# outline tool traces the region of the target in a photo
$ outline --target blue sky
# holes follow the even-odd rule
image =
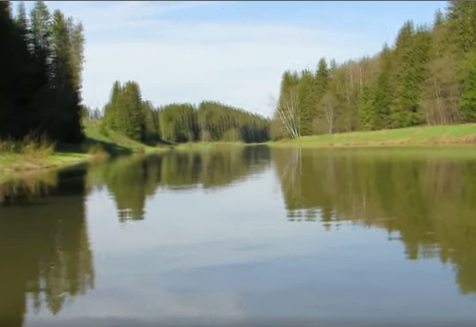
[[[446,2],[438,1],[361,1],[245,1],[241,2],[227,1],[135,1],[131,2],[81,1],[74,2],[60,1],[46,1],[50,10],[59,9],[84,23],[86,38],[86,60],[83,79],[83,98],[86,105],[102,108],[107,101],[113,81],[136,80],[141,86],[143,97],[158,105],[174,102],[188,102],[197,103],[204,99],[220,101],[266,115],[272,112],[272,99],[278,96],[281,73],[286,69],[315,68],[320,57],[334,58],[338,61],[374,54],[381,49],[384,42],[392,43],[399,29],[405,20],[411,19],[416,23],[431,23],[436,9],[446,7]],[[28,1],[27,9],[33,5]]]

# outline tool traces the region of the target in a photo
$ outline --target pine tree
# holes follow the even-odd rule
[[[71,49],[67,24],[62,13],[57,10],[52,18],[44,2],[38,1],[34,6],[29,17],[27,17],[24,4],[20,2],[15,17],[11,19],[11,13],[6,10],[1,10],[0,21],[0,43],[5,51],[0,51],[0,79],[2,84],[0,88],[0,136],[10,136],[14,138],[22,138],[29,134],[39,135],[46,134],[55,141],[78,142],[82,140],[81,109],[79,102],[79,90],[74,88],[71,84],[69,64],[71,60],[69,53]]]
[[[83,69],[84,59],[84,41],[83,28],[82,23],[75,24],[72,18],[68,18],[67,22],[70,41],[70,62],[72,74],[72,82],[73,86],[76,90],[80,91],[82,86],[82,80],[81,73]]]
[[[15,22],[25,43],[25,45],[29,46],[29,29],[28,20],[26,12],[25,5],[23,1],[20,1],[18,5],[17,14],[15,18]]]
[[[325,93],[326,93],[329,81],[329,71],[325,58],[321,58],[319,61],[316,76],[316,89],[318,96],[317,100],[318,102],[321,100]]]
[[[157,113],[154,107],[150,101],[144,101],[142,104],[144,119],[144,141],[151,142],[157,141],[159,139],[158,124],[158,120]]]
[[[122,87],[119,81],[115,81],[113,84],[109,101],[105,108],[104,113],[104,117],[103,122],[104,126],[113,130],[118,130],[118,109],[121,104]]]
[[[312,94],[312,121],[313,125],[312,132],[314,134],[328,133],[328,126],[326,112],[330,105],[323,106],[322,100],[324,96],[327,92],[329,81],[329,74],[330,74],[325,58],[321,58],[318,64],[318,68],[314,79],[313,86],[311,90]],[[332,100],[324,102],[328,104],[334,101]]]
[[[396,50],[396,58],[399,65],[397,75],[398,83],[396,86],[396,96],[394,100],[392,111],[392,125],[396,128],[407,127],[420,124],[423,120],[420,103],[421,103],[421,91],[428,69],[427,65],[431,38],[428,30],[424,28],[419,28],[415,31],[414,27],[412,22],[406,22],[403,27],[397,39]]]
[[[476,51],[469,56],[468,63],[469,74],[465,81],[465,86],[463,94],[459,103],[459,107],[462,121],[465,122],[476,122]]]
[[[299,106],[299,111],[300,131],[302,136],[312,135],[313,132],[312,127],[312,123],[315,116],[315,105],[316,107],[315,96],[316,95],[313,91],[315,86],[315,76],[310,70],[306,70],[302,72],[299,84],[298,98]]]
[[[472,1],[448,1],[448,12],[450,32],[458,49],[467,54],[476,48],[476,23],[474,19],[476,16],[476,3]]]
[[[71,55],[71,40],[67,22],[61,11],[57,10],[53,14],[51,26],[52,66],[51,86],[56,94],[56,102],[49,114],[50,119],[47,123],[49,126],[48,130],[54,139],[62,140],[66,142],[77,142],[83,139],[81,120],[81,110],[79,93],[75,83],[73,69],[71,65],[72,60]]]
[[[364,84],[362,88],[362,92],[360,96],[358,112],[359,112],[359,130],[367,131],[372,129],[372,125],[375,120],[375,114],[372,102],[372,94],[370,89],[368,85]]]
[[[31,32],[33,41],[34,53],[38,63],[43,63],[48,66],[50,59],[50,34],[51,36],[50,27],[50,14],[47,7],[43,1],[37,1],[34,6],[30,14]]]
[[[372,103],[373,113],[373,118],[371,122],[371,126],[373,130],[383,129],[391,127],[390,114],[390,91],[388,83],[388,79],[386,73],[381,73],[378,78],[377,85],[374,95]]]
[[[134,140],[141,141],[144,137],[144,120],[141,93],[137,82],[130,81],[125,83],[122,96],[121,97],[121,104],[118,111],[118,115],[119,119],[118,128],[120,132]]]

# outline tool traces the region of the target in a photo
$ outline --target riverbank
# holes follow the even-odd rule
[[[252,145],[247,143],[241,142],[225,142],[220,141],[218,142],[192,142],[177,144],[173,146],[174,149],[179,150],[188,150],[192,149],[203,150],[218,148],[225,147],[239,147],[243,146]]]
[[[265,143],[271,146],[289,146],[312,147],[363,147],[396,146],[448,146],[471,145],[476,145],[476,124],[463,124],[459,125],[429,126],[377,131],[344,133],[340,134],[332,134],[312,136],[307,136],[294,139],[289,139]]]
[[[34,170],[51,168],[69,165],[78,163],[90,160],[92,156],[87,154],[77,153],[72,153],[56,152],[46,157],[38,157],[15,153],[4,153],[0,154],[0,174],[7,174],[13,172],[18,172]]]
[[[51,149],[41,149],[44,151],[23,151],[20,146],[19,151],[0,151],[0,175],[8,175],[14,173],[53,168],[58,168],[89,161],[107,158],[112,156],[125,155],[136,153],[152,153],[171,149],[171,146],[167,144],[158,144],[154,146],[143,144],[113,131],[108,131],[107,135],[100,134],[99,124],[89,124],[84,130],[86,137],[85,141],[80,144],[63,144],[51,145]]]

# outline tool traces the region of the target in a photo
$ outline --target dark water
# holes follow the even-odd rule
[[[123,158],[107,163],[33,175],[0,186],[0,326],[383,326],[476,326],[476,155],[469,155],[467,150],[309,150],[248,147],[204,152],[171,152],[158,156]]]

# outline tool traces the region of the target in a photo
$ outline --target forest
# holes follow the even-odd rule
[[[204,101],[197,106],[186,103],[175,103],[155,108],[151,102],[142,99],[140,88],[138,83],[131,81],[122,84],[117,81],[113,85],[109,101],[104,110],[104,117],[101,124],[101,132],[107,134],[109,129],[125,135],[134,140],[150,144],[162,140],[173,142],[194,142],[198,141],[209,142],[221,141],[232,142],[263,142],[269,140],[269,120],[259,115],[250,113],[218,102]],[[89,110],[89,116],[94,116],[97,111]]]
[[[81,142],[84,138],[81,123],[81,87],[84,58],[84,46],[83,25],[57,10],[51,14],[43,1],[36,2],[29,16],[26,12],[24,2],[20,3],[14,16],[9,1],[1,1],[0,6],[0,47],[5,50],[0,51],[0,137],[7,138],[21,139],[29,134],[40,135],[46,134],[51,140],[73,143]]]
[[[258,142],[311,135],[390,129],[428,125],[444,125],[476,122],[476,22],[471,18],[476,16],[476,3],[464,1],[449,1],[444,11],[437,11],[432,24],[416,26],[412,21],[404,22],[393,45],[383,45],[383,49],[374,56],[338,63],[334,60],[319,59],[316,70],[288,71],[283,72],[279,96],[271,119],[217,102],[205,101],[198,104],[178,103],[157,107],[142,98],[139,83],[132,81],[114,82],[109,101],[103,110],[92,110],[83,105],[81,95],[84,48],[83,25],[57,10],[51,14],[43,1],[37,1],[28,15],[22,2],[14,13],[8,0],[0,3],[0,42],[5,50],[0,53],[0,138],[21,139],[28,135],[46,135],[55,142],[80,143],[85,139],[83,119],[101,120],[101,132],[107,134],[111,129],[135,140],[150,144],[161,142],[225,141]]]
[[[216,102],[205,101],[196,106],[189,104],[171,104],[156,109],[150,101],[143,100],[138,82],[128,81],[122,85],[118,81],[113,84],[110,100],[102,112],[98,109],[91,109],[82,104],[81,92],[84,57],[84,44],[83,25],[57,10],[51,14],[43,1],[37,1],[31,12],[27,15],[24,3],[20,2],[14,13],[10,1],[1,1],[0,6],[0,43],[3,49],[9,49],[0,53],[0,138],[9,138],[18,140],[28,137],[39,138],[45,136],[54,142],[79,143],[85,139],[83,121],[104,119],[101,125],[101,132],[107,134],[109,130],[114,130],[134,140],[152,144],[162,140],[174,142],[209,141],[228,141],[261,142],[269,139],[269,119]]]
[[[310,135],[389,129],[426,125],[444,125],[476,122],[476,20],[476,3],[468,1],[449,1],[444,11],[436,11],[433,24],[417,26],[411,21],[405,22],[399,31],[393,46],[385,44],[380,52],[374,56],[338,63],[334,60],[319,59],[317,70],[285,71],[282,76],[280,92],[270,129],[271,139],[293,138]]]

